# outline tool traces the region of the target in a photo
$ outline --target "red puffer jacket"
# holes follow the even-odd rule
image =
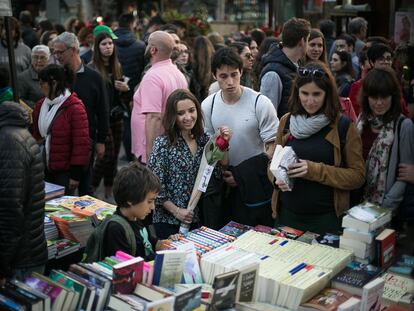
[[[69,171],[71,166],[87,166],[89,159],[89,138],[88,117],[84,106],[81,100],[77,97],[76,93],[72,93],[62,105],[59,109],[64,109],[54,121],[51,130],[51,141],[48,166],[50,171]],[[39,130],[38,123],[40,111],[44,99],[41,99],[36,105],[33,112],[33,136],[38,141],[42,140]]]

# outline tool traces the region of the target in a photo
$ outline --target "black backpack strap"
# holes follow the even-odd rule
[[[341,116],[338,123],[338,131],[340,142],[341,162],[341,167],[343,167],[344,166],[346,162],[346,158],[344,150],[345,150],[347,132],[351,121],[347,116],[343,115],[341,115]]]
[[[211,114],[210,118],[212,119],[213,111],[215,100],[217,93],[215,93],[212,100],[211,109]]]

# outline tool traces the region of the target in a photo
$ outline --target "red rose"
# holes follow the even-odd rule
[[[229,145],[228,141],[221,136],[218,136],[216,139],[215,144],[219,150],[224,151],[226,151],[228,149]]]

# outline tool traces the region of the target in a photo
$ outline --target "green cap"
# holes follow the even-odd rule
[[[111,28],[105,25],[97,25],[93,30],[93,34],[95,38],[98,34],[104,32],[108,33],[111,37],[113,39],[118,39],[118,38],[114,33]]]

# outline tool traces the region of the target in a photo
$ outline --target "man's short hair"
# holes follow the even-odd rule
[[[311,24],[307,20],[295,17],[288,20],[283,26],[282,35],[282,39],[283,47],[292,48],[296,47],[302,38],[307,39],[310,33],[311,29]]]
[[[339,40],[337,39],[342,40],[344,40],[348,46],[352,46],[355,47],[355,39],[351,36],[348,34],[344,33],[340,35],[335,39]]]
[[[135,18],[134,18],[133,14],[129,13],[123,13],[125,14],[121,14],[118,19],[119,27],[126,28],[127,28],[133,23]]]
[[[59,35],[53,40],[53,43],[62,43],[68,48],[75,48],[78,52],[79,50],[79,41],[77,37],[74,33],[68,32],[64,32]]]
[[[377,60],[383,57],[384,53],[389,52],[392,56],[393,54],[393,50],[387,45],[380,43],[378,43],[373,45],[367,50],[367,54],[368,60],[372,63],[373,63]]]
[[[333,37],[335,32],[336,27],[335,22],[329,19],[324,19],[319,22],[319,27],[320,31],[324,34],[325,38],[329,37]]]
[[[162,189],[158,177],[153,174],[149,168],[137,162],[131,162],[128,166],[121,168],[114,179],[113,194],[118,207],[128,208],[132,204],[138,204],[144,201],[147,195],[151,192],[157,193]]]
[[[349,23],[348,24],[348,32],[351,34],[359,34],[364,27],[365,29],[368,25],[368,23],[364,18],[360,17],[356,17],[352,19],[351,19]]]
[[[220,49],[214,53],[212,63],[212,74],[216,74],[217,69],[221,68],[224,64],[230,67],[239,69],[240,72],[242,72],[243,66],[243,62],[240,56],[231,48],[226,47]]]

